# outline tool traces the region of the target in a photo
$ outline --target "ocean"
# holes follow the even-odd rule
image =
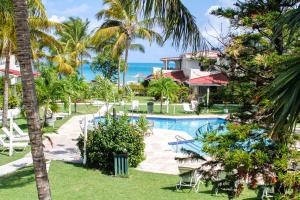
[[[151,75],[153,70],[153,67],[158,67],[162,68],[163,67],[163,63],[128,63],[128,70],[126,74],[126,82],[137,82],[138,80],[139,79],[135,77],[137,73],[138,74],[141,74],[146,77],[149,75]],[[96,75],[101,75],[99,72],[95,73],[91,70],[89,65],[85,65],[84,68],[84,75],[86,80],[89,81],[94,80]],[[124,74],[121,74],[121,79],[123,75]],[[170,63],[170,66],[172,66],[172,63]]]

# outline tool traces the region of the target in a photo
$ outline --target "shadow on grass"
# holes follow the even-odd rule
[[[31,167],[26,167],[17,171],[17,172],[4,176],[0,178],[0,189],[8,189],[25,186],[26,185],[31,183],[34,182],[34,172],[32,167],[30,166]]]

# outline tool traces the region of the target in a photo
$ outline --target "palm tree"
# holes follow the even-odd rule
[[[64,47],[63,52],[63,54],[67,55],[69,58],[67,62],[71,62],[67,64],[71,65],[76,71],[80,66],[81,70],[81,76],[84,77],[84,73],[83,66],[84,62],[83,58],[86,57],[90,56],[87,50],[89,43],[89,36],[88,32],[89,22],[88,20],[83,21],[83,19],[70,17],[67,21],[64,22],[62,28],[57,31],[56,33],[59,37],[60,42],[61,42]],[[62,62],[57,62],[61,64]],[[62,61],[62,59],[60,59],[60,61]]]
[[[30,31],[27,20],[28,18],[27,3],[23,0],[14,0],[13,2],[15,25],[16,33],[17,55],[20,66],[21,72],[22,85],[23,93],[23,100],[27,119],[28,129],[30,139],[32,156],[35,175],[36,184],[38,193],[38,198],[41,200],[51,200],[51,195],[50,188],[46,166],[43,147],[42,139],[42,135],[39,118],[38,111],[37,100],[34,81],[33,73],[31,64],[32,54],[30,40]]]
[[[47,114],[49,109],[50,109],[54,112],[55,112],[57,108],[57,104],[55,103],[59,100],[61,100],[64,102],[65,106],[68,104],[68,97],[66,94],[66,89],[64,81],[58,78],[57,72],[54,68],[50,67],[51,68],[42,68],[41,71],[41,75],[37,78],[35,82],[36,86],[37,95],[39,106],[43,106],[44,108],[44,115],[43,117],[44,121],[43,126],[47,125],[46,124]]]
[[[139,19],[140,13],[141,10],[134,6],[134,4],[125,4],[118,0],[105,0],[104,5],[109,7],[106,9],[104,9],[98,12],[96,16],[97,16],[98,20],[104,19],[105,20],[101,27],[97,29],[92,39],[92,43],[100,43],[103,41],[109,40],[112,38],[118,38],[113,48],[113,54],[118,55],[124,48],[125,52],[125,63],[123,75],[123,87],[126,83],[126,72],[128,68],[128,59],[129,51],[133,41],[136,39],[147,39],[151,43],[154,41],[159,44],[163,44],[163,40],[159,33],[155,32],[152,28],[156,19],[152,18]]]
[[[13,16],[12,9],[11,10],[12,5],[9,1],[5,1],[4,3],[6,7],[1,14],[2,22],[0,26],[1,27],[0,32],[1,40],[0,40],[6,60],[5,66],[4,85],[4,92],[3,113],[2,122],[3,126],[8,126],[8,103],[9,81],[9,77],[10,57],[12,53],[15,49],[16,44],[14,20]],[[45,11],[40,1],[41,0],[37,0],[30,3],[30,7],[32,10],[29,14],[28,20],[30,29],[30,38],[32,44],[38,44],[42,43],[46,46],[58,45],[55,38],[44,32],[50,30],[55,27],[59,27],[57,23],[48,21]],[[38,60],[37,55],[36,57],[34,45],[32,45],[32,50],[34,57],[34,59]]]
[[[156,16],[158,22],[162,27],[165,34],[165,39],[171,38],[174,46],[178,48],[181,47],[184,49],[192,48],[194,51],[207,49],[206,43],[199,30],[194,17],[184,5],[181,0],[126,0],[118,0],[124,5],[130,6],[133,4],[138,8],[142,10],[144,15],[148,18],[152,16]]]
[[[273,135],[273,137],[278,138],[278,131],[285,129],[289,131],[293,131],[297,121],[299,119],[300,107],[300,55],[294,55],[289,60],[282,63],[284,70],[273,82],[271,85],[266,88],[265,94],[270,98],[273,110],[272,111],[273,118],[275,121]],[[297,33],[299,32],[300,28],[300,11],[299,7],[289,11],[278,21],[275,30],[282,30],[282,27],[286,26],[290,34],[289,36],[289,40],[293,40],[298,39]]]
[[[160,112],[162,113],[163,104],[163,100],[166,96],[167,99],[174,100],[177,98],[177,93],[179,89],[179,87],[176,82],[175,82],[170,78],[160,77],[162,78],[150,80],[148,93],[151,95],[152,95],[156,96],[160,98]]]

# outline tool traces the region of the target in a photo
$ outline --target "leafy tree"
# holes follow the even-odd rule
[[[148,92],[150,95],[159,96],[160,100],[160,111],[162,114],[163,102],[163,101],[165,97],[170,100],[176,100],[178,96],[177,97],[177,92],[179,89],[179,87],[176,82],[175,82],[170,78],[160,77],[162,78],[151,80],[149,84]]]
[[[78,74],[72,74],[74,75],[70,75],[64,79],[64,83],[67,95],[69,95],[70,100],[69,103],[70,105],[73,101],[74,103],[75,113],[77,113],[77,101],[80,100],[84,100],[88,98],[88,93],[90,92],[89,87],[87,82],[86,82],[81,78],[80,78]],[[69,114],[71,111],[72,110],[69,110]]]
[[[125,78],[128,67],[128,56],[130,48],[132,44],[135,39],[147,39],[151,43],[154,41],[158,43],[158,44],[162,44],[163,40],[161,36],[156,32],[152,29],[154,24],[155,20],[154,18],[150,19],[145,18],[139,19],[140,15],[140,9],[132,4],[123,3],[119,0],[108,0],[104,1],[104,5],[108,6],[108,8],[102,10],[97,13],[97,17],[100,21],[100,19],[104,18],[104,22],[101,26],[95,33],[91,40],[95,43],[100,43],[106,40],[110,40],[113,38],[118,38],[113,48],[113,55],[120,55],[120,52],[125,49],[125,62],[123,74],[123,86],[125,86],[126,82]]]
[[[100,72],[103,77],[110,80],[114,82],[116,80],[116,76],[118,73],[119,61],[118,59],[114,59],[114,57],[112,57],[112,55],[111,51],[103,51],[103,52],[97,55],[93,60],[90,66],[93,71],[96,72]],[[124,66],[124,63],[122,63],[121,66]]]
[[[93,96],[102,100],[105,101],[107,107],[108,109],[109,102],[115,99],[118,94],[118,92],[116,89],[114,84],[109,80],[105,78],[100,76],[96,76],[95,81],[92,86]]]

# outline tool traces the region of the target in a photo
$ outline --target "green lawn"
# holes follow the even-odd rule
[[[148,173],[142,172],[132,169],[130,171],[130,178],[117,178],[101,174],[99,171],[85,169],[78,165],[68,164],[56,161],[52,161],[49,174],[53,199],[92,200],[100,199],[107,200],[197,200],[201,199],[206,200],[224,200],[228,199],[226,195],[211,196],[210,192],[210,188],[207,188],[203,185],[200,186],[200,192],[198,193],[185,191],[183,192],[178,192],[174,191],[174,187],[178,180],[177,176]],[[5,197],[11,200],[28,200],[37,199],[32,167],[28,167],[6,177],[0,178],[0,197]],[[247,190],[244,191],[239,199],[255,200],[255,195],[254,191]]]
[[[0,148],[0,166],[8,163],[19,159],[24,157],[30,150],[30,148],[28,147],[23,151],[17,150],[19,151],[15,151],[11,157],[9,156],[9,152],[8,150],[2,151],[1,146]]]
[[[77,115],[88,114],[96,113],[99,109],[98,107],[87,104],[79,104],[81,105],[77,105],[77,113],[75,113],[75,109],[73,105],[72,108],[72,115],[63,119],[59,120],[56,121],[54,127],[47,127],[43,128],[43,132],[48,133],[52,132],[56,132],[59,128],[73,116]],[[15,120],[22,130],[27,132],[28,131],[27,127],[27,123],[25,118],[21,116],[15,119]],[[60,109],[59,112],[68,112],[68,110],[64,109],[63,105],[59,105]]]
[[[214,105],[213,107],[207,110],[206,108],[203,109],[201,113],[202,114],[225,114],[224,112],[224,108],[227,108],[229,111],[229,113],[237,112],[239,107],[237,106],[232,106],[218,105]],[[183,107],[182,105],[174,105],[171,104],[169,107],[169,115],[195,115],[195,113],[188,113],[184,112]],[[115,105],[116,110],[119,111],[131,112],[131,105],[127,104],[124,106]],[[142,114],[142,113],[146,114],[147,112],[147,106],[145,105],[140,105],[139,107],[140,111],[134,113],[138,113]],[[155,104],[154,107],[154,113],[152,114],[161,114],[160,111],[160,106],[159,104]],[[167,114],[166,107],[167,106],[163,105],[163,114]],[[174,106],[175,106],[175,113],[174,110]]]

